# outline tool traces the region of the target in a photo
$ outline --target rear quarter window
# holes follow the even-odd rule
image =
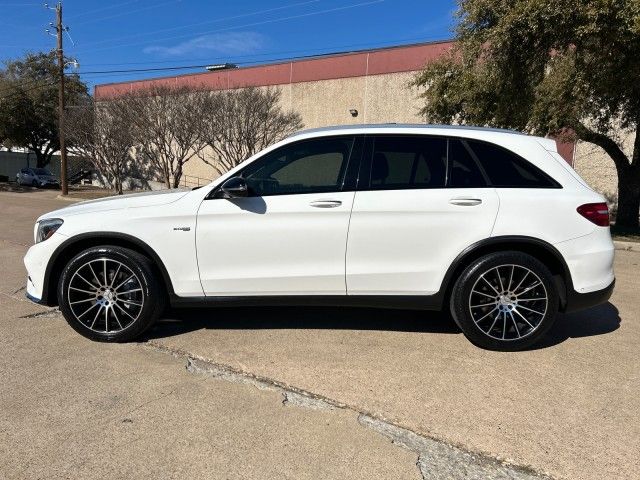
[[[464,140],[480,166],[487,179],[490,186],[500,188],[558,188],[559,184],[538,168],[518,155],[504,148],[489,143],[472,140]]]

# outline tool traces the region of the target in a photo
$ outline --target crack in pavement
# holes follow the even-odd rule
[[[536,472],[530,468],[512,465],[484,455],[474,454],[459,448],[449,445],[444,442],[420,435],[410,430],[370,416],[365,414],[358,414],[358,422],[363,426],[369,428],[390,439],[393,444],[409,450],[417,454],[418,458],[416,464],[424,480],[460,479],[471,480],[484,480],[488,479],[503,480],[535,480],[550,479],[550,477]]]
[[[258,389],[276,391],[283,395],[283,406],[294,406],[319,410],[333,410],[338,409],[349,410],[357,414],[357,420],[360,425],[388,438],[393,444],[411,451],[417,455],[416,465],[424,480],[462,479],[469,480],[552,480],[549,475],[538,472],[531,467],[514,464],[483,453],[474,453],[461,446],[452,445],[440,440],[391,422],[373,413],[364,411],[359,407],[304,390],[273,379],[247,372],[194,355],[186,351],[169,347],[156,341],[151,340],[140,344],[143,348],[147,348],[180,358],[186,358],[186,370],[191,373],[203,375],[230,382],[252,386]]]
[[[387,420],[381,416],[358,407],[299,388],[274,379],[258,375],[196,356],[184,350],[172,348],[153,340],[136,344],[142,348],[170,355],[177,359],[186,359],[186,370],[191,373],[234,383],[252,386],[260,390],[276,391],[282,395],[282,405],[317,410],[348,410],[356,414],[359,425],[369,429],[389,439],[392,444],[415,453],[417,458],[416,466],[424,480],[460,479],[471,480],[548,480],[553,477],[536,472],[533,468],[514,464],[485,453],[474,453],[459,445],[454,445]],[[53,317],[59,315],[59,309],[52,309],[27,315],[19,318]],[[125,412],[125,416],[145,406],[144,403],[129,411]],[[123,416],[120,412],[108,421]],[[153,398],[149,403],[158,400]]]
[[[27,319],[45,317],[50,317],[57,316],[58,312],[60,311],[56,308],[50,308],[50,309],[34,313],[21,316],[18,318]]]

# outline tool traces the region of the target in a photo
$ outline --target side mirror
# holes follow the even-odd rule
[[[248,197],[248,187],[245,180],[241,177],[231,177],[223,183],[218,191],[215,196],[217,198],[231,198]]]

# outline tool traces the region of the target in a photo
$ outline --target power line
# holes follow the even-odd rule
[[[67,20],[74,19],[88,15],[93,14],[107,10],[111,9],[125,6],[131,4],[140,2],[142,0],[132,0],[130,1],[116,4],[112,4],[108,6],[100,8],[82,12],[78,14],[67,17]]]
[[[300,14],[274,19],[257,22],[231,27],[209,31],[185,34],[157,39],[159,41],[192,37],[199,35],[204,35],[228,31],[243,28],[285,21],[300,18],[323,14],[376,4],[384,2],[386,0],[370,0],[370,1],[333,8]],[[90,50],[92,52],[102,51],[116,48],[143,45],[147,45],[151,41],[138,42],[126,44],[118,44]],[[83,53],[82,50],[76,53]],[[88,52],[89,50],[84,51]]]
[[[76,26],[88,24],[119,17],[124,16],[143,11],[154,9],[171,3],[176,3],[182,0],[170,0],[164,2],[155,4],[150,6],[144,7],[137,9],[126,11],[112,15],[103,17],[95,18],[82,22],[76,23]]]
[[[318,2],[322,0],[308,0],[303,2],[257,11],[212,20],[163,29],[116,38],[119,40],[149,36],[162,33],[190,28],[196,26],[219,23],[225,21],[263,14],[310,4]],[[84,44],[84,46],[91,46],[104,44],[113,41],[113,39],[100,40],[101,41]]]
[[[208,63],[168,67],[160,67],[133,69],[119,69],[96,71],[78,72],[77,74],[81,76],[88,75],[93,75],[112,76],[120,74],[133,74],[151,72],[172,71],[196,69],[201,69],[211,64],[211,62]],[[348,54],[356,52],[345,51],[340,52],[334,52],[320,53],[290,57],[271,58],[271,59],[251,61],[241,62],[232,62],[239,65],[271,64],[281,62],[286,62],[306,59]],[[410,45],[398,45],[401,46],[411,46]]]
[[[283,55],[308,52],[313,52],[313,49],[300,49],[293,50],[273,52],[258,54],[251,54],[220,57],[213,57],[209,56],[200,58],[175,60],[137,62],[103,63],[83,64],[83,66],[109,66],[132,65],[150,65],[174,63],[206,61],[208,64],[225,62],[239,64],[244,62],[234,60],[237,59],[251,57],[251,58],[278,55]],[[421,36],[419,37],[407,37],[391,39],[381,43],[373,43],[371,42],[341,45],[326,46],[325,49],[330,49],[330,52],[321,51],[313,53],[308,53],[309,56],[315,56],[333,54],[346,53],[343,51],[334,51],[337,49],[342,49],[358,47],[366,47],[369,49],[384,48],[392,46],[408,46],[412,44],[399,45],[397,42],[428,42],[448,41],[451,39],[445,39],[439,36]],[[263,62],[267,62],[271,60],[263,60]]]

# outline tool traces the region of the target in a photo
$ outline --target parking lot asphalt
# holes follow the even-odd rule
[[[545,342],[524,353],[500,353],[481,350],[471,345],[443,314],[362,309],[256,308],[171,311],[149,332],[144,342],[124,345],[97,344],[78,337],[57,313],[24,300],[22,256],[31,242],[33,222],[40,213],[69,204],[55,200],[54,192],[1,193],[0,268],[0,477],[64,477],[235,478],[527,478],[529,472],[490,461],[495,458],[563,479],[636,478],[640,469],[640,355],[640,253],[618,250],[616,257],[617,286],[610,303],[590,310],[561,316]]]

